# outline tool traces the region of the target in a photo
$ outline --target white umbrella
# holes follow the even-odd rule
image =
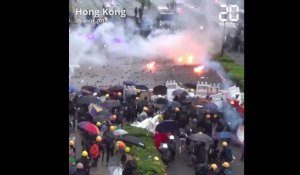
[[[122,175],[123,170],[122,167],[123,166],[109,166],[108,169],[108,174],[106,175]]]
[[[118,129],[116,130],[112,133],[116,136],[128,134],[128,132],[126,130],[122,129]]]

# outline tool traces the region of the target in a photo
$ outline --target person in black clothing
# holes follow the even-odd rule
[[[202,142],[198,145],[197,150],[196,152],[195,150],[195,153],[197,158],[196,162],[201,164],[205,163],[207,158],[207,152],[205,148],[205,144],[206,143]]]
[[[88,175],[88,174],[84,169],[84,165],[80,162],[76,164],[76,171],[71,175]]]
[[[206,175],[218,175],[217,169],[217,167],[218,169],[217,164],[211,164],[209,168],[208,174]]]
[[[208,163],[210,164],[214,163],[217,164],[218,162],[218,150],[215,146],[214,144],[211,144],[208,150]]]
[[[170,135],[169,140],[167,144],[168,144],[168,147],[171,153],[171,160],[174,161],[175,160],[176,152],[176,144],[174,139],[175,139],[173,135]]]
[[[207,175],[209,170],[208,167],[208,165],[204,163],[203,164],[199,163],[201,164],[197,164],[195,168],[195,175]]]
[[[126,162],[124,166],[122,175],[133,175],[133,172],[136,168],[136,164],[135,160],[130,160],[126,161]]]
[[[223,151],[222,149],[220,156],[220,160],[222,163],[225,162],[229,162],[229,163],[233,160],[232,151],[229,147],[228,149],[228,143],[224,141],[222,143],[223,147]]]
[[[106,162],[109,162],[109,158],[114,155],[114,143],[115,137],[113,133],[112,133],[114,130],[112,126],[109,127],[110,130],[105,131],[103,135],[105,140],[106,150],[107,155]]]
[[[134,9],[134,17],[137,17],[138,9],[136,6]]]
[[[142,19],[143,13],[143,9],[141,8],[138,9],[139,17],[139,21],[143,20]]]
[[[83,151],[82,154],[81,158],[76,161],[76,164],[81,163],[83,164],[83,168],[87,175],[89,175],[90,169],[90,159],[89,159],[87,151]]]
[[[162,145],[162,146],[159,150],[160,154],[161,152],[161,156],[163,163],[166,165],[164,166],[169,166],[169,164],[171,160],[171,153],[169,149],[168,148],[167,144],[165,143],[163,144]]]

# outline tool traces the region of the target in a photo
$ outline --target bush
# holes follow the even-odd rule
[[[233,81],[241,88],[241,91],[245,90],[244,89],[244,67],[241,65],[235,63],[233,59],[226,55],[222,56],[224,57],[216,57],[216,61],[220,62],[220,63]]]
[[[129,132],[129,134],[137,137],[146,145],[145,149],[140,147],[134,146],[131,147],[131,151],[134,155],[136,159],[137,163],[137,174],[142,175],[164,175],[166,172],[163,162],[161,161],[160,154],[156,148],[156,147],[153,141],[153,133],[150,132],[144,129],[135,127],[128,125],[124,127],[125,130]],[[160,158],[159,162],[152,159],[156,156]]]

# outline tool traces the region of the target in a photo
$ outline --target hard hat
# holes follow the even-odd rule
[[[177,112],[181,111],[180,110],[180,108],[176,107],[175,110]]]
[[[207,114],[206,117],[208,119],[211,117],[210,114]]]
[[[96,125],[96,126],[100,126],[101,124],[101,122],[97,122]]]
[[[97,93],[93,93],[93,96],[97,96]]]
[[[115,127],[114,126],[110,126],[110,131],[113,132],[115,131]]]
[[[168,146],[165,142],[162,146],[162,148],[163,148],[167,149],[168,147]]]
[[[129,153],[130,151],[130,147],[126,147],[125,150],[126,153]]]
[[[81,155],[83,156],[81,157],[87,157],[88,156],[88,152],[87,151],[83,151]]]
[[[117,141],[115,147],[117,149],[123,149],[123,151],[126,147],[125,143],[122,141]]]
[[[196,124],[197,123],[197,119],[195,117],[192,121],[192,123]]]
[[[172,140],[174,140],[174,136],[172,135],[170,135],[169,139]]]
[[[80,162],[76,164],[76,169],[83,169],[84,167],[83,163]]]
[[[228,168],[230,167],[230,164],[228,162],[224,162],[222,165],[223,167]]]
[[[123,94],[120,92],[118,92],[118,96],[121,96]]]
[[[223,141],[222,144],[224,147],[228,146],[228,143],[225,141]]]
[[[232,105],[234,105],[234,101],[233,100],[229,103]]]
[[[97,136],[96,139],[97,142],[101,142],[102,141],[102,137],[101,136]]]
[[[148,111],[148,108],[147,107],[143,107],[143,111]]]
[[[215,172],[217,169],[217,165],[215,164],[211,164],[210,168],[211,167]]]
[[[194,89],[190,89],[191,92],[194,92]]]
[[[74,141],[72,140],[70,140],[69,143],[70,146],[74,146]]]
[[[154,160],[158,161],[160,159],[156,156],[155,155]]]
[[[137,100],[139,100],[139,97],[134,98]]]
[[[214,114],[214,118],[217,118],[219,116],[216,114]]]
[[[117,116],[114,114],[113,116],[112,114],[111,120],[116,120]]]
[[[108,98],[110,95],[108,94],[104,95]]]

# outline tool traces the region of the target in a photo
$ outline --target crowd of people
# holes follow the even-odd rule
[[[234,159],[231,150],[228,146],[231,140],[220,140],[215,137],[216,133],[224,131],[231,132],[233,131],[224,120],[221,112],[215,113],[206,113],[193,106],[191,102],[186,102],[184,97],[175,96],[173,100],[179,103],[181,107],[164,106],[166,107],[157,106],[150,96],[149,92],[139,90],[137,94],[125,97],[123,91],[113,92],[94,93],[95,96],[104,96],[106,100],[113,99],[118,100],[121,105],[110,109],[111,115],[107,121],[96,121],[93,116],[89,113],[88,105],[83,105],[79,106],[76,102],[82,95],[76,94],[72,101],[72,106],[70,112],[77,116],[78,122],[88,121],[96,125],[99,129],[101,135],[92,135],[84,130],[80,129],[83,150],[81,158],[71,163],[73,168],[76,167],[75,174],[89,174],[89,169],[98,165],[98,160],[109,162],[110,158],[120,151],[122,155],[130,154],[130,148],[125,146],[116,147],[116,137],[113,133],[116,128],[123,128],[126,124],[136,122],[141,122],[147,118],[160,114],[162,120],[173,120],[177,122],[180,128],[177,132],[171,133],[156,133],[154,141],[161,155],[162,160],[166,166],[170,166],[172,162],[176,159],[177,151],[179,156],[187,155],[189,160],[189,165],[195,167],[195,175],[201,175],[215,174],[222,175],[224,174],[229,175],[233,170],[229,167]],[[203,142],[196,142],[190,139],[189,136],[196,133],[203,133],[213,138],[214,142],[210,144]],[[125,174],[132,174],[136,166],[134,159],[125,164],[126,158],[123,163]],[[70,140],[70,156],[74,156],[75,152],[74,141]],[[75,120],[70,120],[70,126],[74,126]],[[210,103],[211,98],[207,97],[207,103]],[[219,143],[222,143],[222,149],[219,150]],[[74,110],[75,107],[79,110]]]

